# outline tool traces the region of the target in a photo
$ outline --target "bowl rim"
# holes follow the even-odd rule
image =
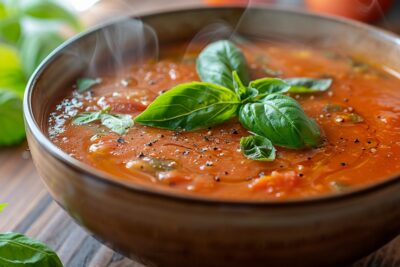
[[[145,13],[138,16],[125,16],[121,19],[114,19],[90,28],[72,37],[59,46],[44,59],[31,76],[27,84],[23,101],[23,111],[26,130],[31,132],[31,137],[38,143],[40,147],[46,150],[49,154],[76,171],[91,179],[135,193],[171,201],[180,202],[187,204],[191,203],[200,205],[218,205],[238,207],[289,207],[303,205],[314,205],[347,200],[351,198],[362,197],[371,193],[379,191],[391,186],[393,184],[400,182],[400,172],[381,181],[362,186],[356,187],[347,191],[335,194],[329,193],[311,197],[280,200],[281,199],[261,200],[248,200],[221,199],[209,197],[202,195],[193,195],[180,192],[170,191],[154,188],[120,180],[115,176],[95,168],[74,158],[56,146],[40,128],[33,114],[32,103],[32,95],[37,81],[43,72],[63,50],[86,36],[94,33],[103,28],[131,19],[146,19],[163,15],[212,10],[240,10],[244,13],[248,9],[274,11],[289,14],[313,17],[317,19],[328,20],[333,22],[367,31],[371,35],[376,35],[384,39],[397,45],[400,45],[400,38],[396,35],[388,31],[356,21],[336,16],[324,15],[297,9],[279,7],[267,5],[257,5],[249,7],[232,5],[228,6],[210,7],[204,6],[185,8],[176,8],[153,12]]]

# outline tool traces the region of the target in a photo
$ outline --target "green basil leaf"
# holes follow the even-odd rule
[[[0,213],[9,205],[5,203],[1,203],[3,204],[0,204]]]
[[[285,82],[289,84],[291,86],[289,92],[292,93],[306,93],[319,92],[326,91],[330,87],[332,83],[332,79],[324,79],[302,78],[288,78],[290,79],[285,79]]]
[[[102,111],[97,111],[95,112],[83,112],[74,117],[72,124],[77,125],[82,125],[90,123],[100,119],[101,115],[104,112]]]
[[[236,115],[238,107],[240,103],[239,97],[232,91],[223,87],[209,83],[197,82],[192,82],[179,85],[164,93],[157,97],[147,108],[147,109],[135,118],[135,122],[145,125],[173,130],[181,129],[190,130],[194,130],[211,126],[221,123],[231,118]]]
[[[11,89],[22,98],[26,83],[26,78],[23,72],[21,62],[18,54],[16,50],[10,46],[2,44],[0,44],[0,88],[4,88]]]
[[[24,63],[23,66],[26,76],[30,76],[45,57],[64,41],[64,37],[61,37],[59,33],[51,31],[36,31],[25,34],[22,39],[20,49],[22,62]]]
[[[126,114],[112,114],[105,113],[101,114],[101,123],[112,131],[118,134],[123,135],[129,128],[133,126],[133,121],[131,116]]]
[[[248,84],[249,80],[249,74],[247,62],[241,50],[228,40],[223,40],[212,43],[205,48],[199,55],[196,62],[197,71],[200,78],[203,82],[215,83],[214,84],[220,85],[232,90],[234,89],[232,74],[233,71],[237,71],[239,77],[244,84]]]
[[[0,134],[0,146],[6,146],[18,144],[24,140],[25,136],[25,129],[22,110],[22,100],[17,94],[12,91],[4,89],[0,89],[0,123],[1,127]]]
[[[257,92],[256,99],[260,99],[266,96],[267,95],[275,93],[283,93],[288,92],[291,87],[284,81],[280,79],[276,78],[262,78],[250,82],[249,87],[255,89]]]
[[[317,146],[321,141],[321,136],[319,128],[315,121],[309,118],[298,103],[291,97],[279,94],[269,94],[259,102],[253,103],[248,103],[242,106],[239,112],[239,119],[243,126],[252,132],[267,138],[275,145],[288,148],[298,149]]]
[[[37,19],[52,20],[61,21],[67,23],[77,31],[81,31],[83,29],[81,24],[77,18],[77,16],[67,9],[53,1],[39,0],[41,1],[32,1],[24,7],[23,11],[26,15]]]
[[[242,152],[246,157],[254,160],[263,161],[273,161],[275,158],[276,150],[272,144],[270,140],[265,137],[260,136],[256,135],[252,135],[254,136],[242,137],[240,140],[240,147]]]
[[[247,91],[247,89],[244,85],[240,79],[239,75],[238,75],[237,71],[233,71],[232,75],[233,79],[233,87],[236,94],[241,98],[246,95]]]
[[[76,83],[77,87],[79,93],[82,93],[88,90],[95,85],[99,84],[103,81],[102,80],[98,78],[96,79],[84,78],[80,78],[82,79],[78,79]]]
[[[40,242],[25,236],[21,234],[17,233],[7,232],[9,233],[0,233],[0,266],[15,267],[23,266],[38,267],[61,267],[63,266],[57,254],[44,244]]]

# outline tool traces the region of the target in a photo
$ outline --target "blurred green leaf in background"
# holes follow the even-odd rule
[[[6,146],[18,144],[24,140],[25,135],[22,114],[22,98],[27,81],[36,68],[46,56],[64,41],[67,35],[81,31],[83,28],[81,24],[74,13],[56,1],[48,0],[0,0],[0,146]]]

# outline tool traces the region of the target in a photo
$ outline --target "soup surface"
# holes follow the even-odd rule
[[[373,183],[400,173],[400,81],[383,70],[362,63],[344,55],[300,45],[263,41],[240,45],[250,66],[252,79],[264,77],[307,77],[316,78],[329,77],[333,79],[332,87],[324,92],[291,96],[299,102],[307,114],[317,122],[323,133],[324,142],[317,148],[304,150],[291,150],[277,147],[277,159],[271,162],[264,162],[248,159],[240,152],[239,139],[248,135],[248,131],[242,127],[236,118],[215,127],[189,132],[164,130],[135,124],[123,135],[112,132],[97,122],[81,125],[74,125],[70,122],[79,112],[101,110],[107,107],[114,113],[129,114],[133,117],[139,114],[160,94],[178,84],[198,80],[194,61],[204,45],[191,43],[191,51],[186,50],[186,44],[178,44],[162,48],[160,61],[125,68],[113,73],[105,73],[99,77],[103,81],[85,93],[78,93],[74,84],[69,89],[72,93],[56,105],[49,117],[48,135],[55,144],[73,157],[122,180],[138,184],[179,193],[200,195],[212,198],[257,200],[302,198],[331,193],[339,193],[357,186]]]

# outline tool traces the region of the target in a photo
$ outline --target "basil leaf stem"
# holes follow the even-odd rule
[[[241,50],[230,41],[226,40],[222,40],[210,44],[200,53],[197,59],[196,64],[197,71],[201,81],[212,83],[234,90],[233,78],[232,77],[232,72],[236,71],[241,80],[244,84],[248,84],[249,78],[248,64]]]
[[[253,136],[243,137],[240,140],[240,147],[242,152],[246,157],[254,160],[263,161],[273,161],[275,158],[276,150],[271,142],[268,138],[257,135],[251,135]]]

